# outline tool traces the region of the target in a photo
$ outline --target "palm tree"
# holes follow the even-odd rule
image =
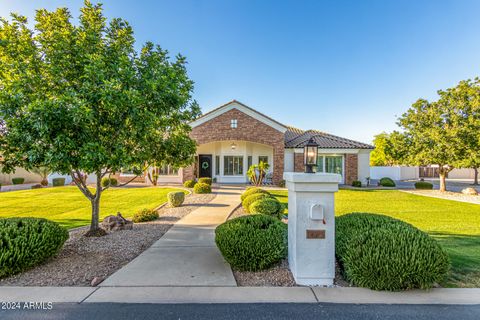
[[[31,170],[34,173],[40,176],[41,176],[42,179],[40,183],[43,186],[48,186],[48,176],[51,172],[49,168],[44,166],[40,166],[42,167],[36,167]]]

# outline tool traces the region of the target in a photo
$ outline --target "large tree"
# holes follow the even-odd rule
[[[29,30],[26,18],[13,13],[10,20],[0,19],[0,118],[3,123],[0,138],[1,167],[4,172],[12,172],[17,165],[29,170],[35,167],[45,166],[56,172],[70,175],[80,190],[91,202],[92,217],[89,235],[99,234],[99,206],[102,192],[101,179],[124,168],[141,168],[147,163],[169,163],[178,167],[192,163],[195,150],[195,142],[189,138],[188,122],[199,115],[199,107],[192,99],[193,82],[188,78],[184,58],[179,56],[171,60],[166,50],[147,42],[138,53],[135,49],[133,31],[127,22],[121,19],[114,19],[107,23],[100,5],[93,5],[86,0],[77,24],[72,23],[72,17],[67,9],[61,8],[53,12],[42,9],[37,11],[34,28]],[[82,177],[84,173],[95,174],[97,182],[94,188],[88,187]]]
[[[370,166],[388,166],[399,165],[403,163],[405,156],[407,152],[406,145],[405,136],[397,131],[393,131],[395,132],[389,133],[383,132],[375,136],[373,141],[375,148],[371,153],[370,162]]]

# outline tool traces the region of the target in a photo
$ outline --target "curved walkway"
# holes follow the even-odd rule
[[[216,226],[224,222],[232,211],[240,204],[240,194],[244,188],[232,186],[223,187],[214,190],[216,197],[209,203],[202,205],[180,220],[160,239],[136,258],[104,281],[99,286],[107,287],[112,286],[188,286],[236,286],[236,282],[230,267],[224,260],[214,241],[214,233]]]

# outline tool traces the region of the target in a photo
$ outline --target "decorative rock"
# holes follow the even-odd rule
[[[91,286],[94,287],[95,287],[103,281],[103,278],[99,277],[94,277],[92,281],[91,282]]]
[[[466,188],[461,191],[463,193],[461,194],[472,195],[478,195],[478,191],[475,189],[471,187],[467,187],[469,188]]]
[[[124,218],[119,211],[116,216],[114,215],[110,215],[104,218],[103,222],[101,224],[103,229],[107,230],[108,231],[127,230],[131,230],[133,227],[133,222]]]

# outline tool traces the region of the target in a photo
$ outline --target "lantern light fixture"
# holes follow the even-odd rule
[[[305,169],[305,173],[314,173],[313,168],[317,166],[318,146],[312,136],[304,147],[304,155]]]
[[[235,150],[236,149],[236,145],[235,142],[232,142],[231,147],[232,150]]]

